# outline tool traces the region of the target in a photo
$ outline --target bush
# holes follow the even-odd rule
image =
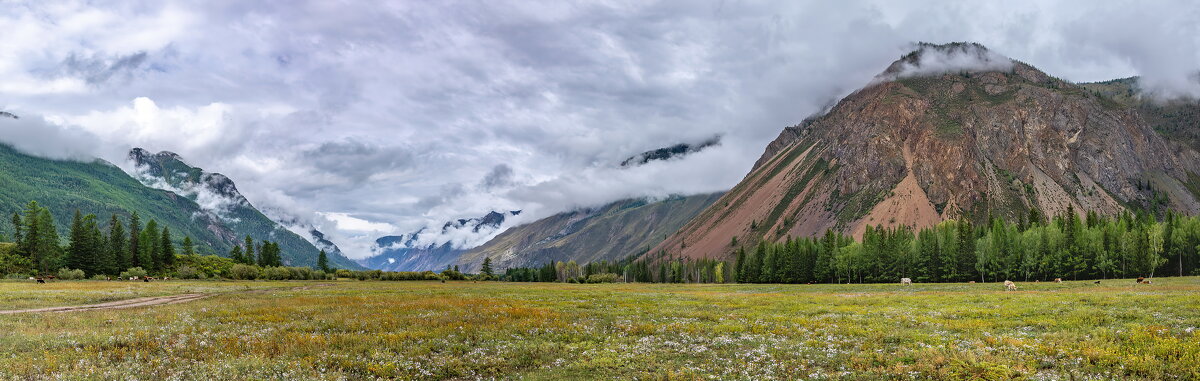
[[[6,275],[5,276],[6,279],[26,279],[31,276],[27,274],[14,273],[10,273]]]
[[[236,264],[230,268],[229,274],[232,279],[241,280],[252,280],[259,279],[261,275],[260,269],[258,266],[241,264]]]
[[[586,283],[612,283],[616,282],[619,278],[619,274],[609,273],[602,273],[600,274],[592,274],[586,278]]]
[[[57,275],[58,278],[64,280],[81,280],[86,278],[84,271],[76,269],[62,268],[58,270]]]
[[[340,269],[336,270],[335,275],[338,278],[354,278],[355,276],[353,271],[345,269]]]
[[[89,279],[94,280],[109,280],[109,277],[105,275],[99,274],[93,276]]]
[[[122,279],[128,279],[132,277],[143,277],[147,276],[147,272],[143,268],[139,267],[128,268],[126,271],[120,273],[119,276]]]
[[[193,267],[189,266],[180,266],[176,271],[176,276],[181,279],[202,279],[206,278],[205,273]]]
[[[236,264],[232,259],[211,255],[176,255],[177,265],[181,267],[190,267],[198,272],[202,275],[200,279],[216,277],[230,277],[229,271]]]
[[[467,279],[465,275],[458,271],[450,270],[452,269],[447,269],[441,273],[444,278],[450,280],[465,280]]]

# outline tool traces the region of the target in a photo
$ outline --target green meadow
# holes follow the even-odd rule
[[[1106,280],[1101,282],[1019,283],[1020,291],[1008,292],[999,284],[754,285],[732,284],[605,284],[337,281],[171,281],[148,283],[66,280],[38,286],[28,281],[0,281],[0,310],[101,303],[122,299],[199,292],[210,297],[183,303],[124,309],[0,314],[0,378],[11,379],[670,379],[1195,379],[1200,378],[1200,277],[1158,278],[1152,285],[1137,285],[1131,280]]]

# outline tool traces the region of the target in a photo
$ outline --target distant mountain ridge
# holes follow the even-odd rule
[[[495,269],[539,266],[551,261],[574,261],[581,263],[603,261],[618,261],[647,251],[669,236],[720,197],[721,193],[687,196],[672,196],[662,200],[648,200],[644,198],[621,200],[594,208],[587,208],[561,213],[509,229],[483,245],[466,251],[460,255],[455,264],[465,271],[478,271],[485,258],[491,258]]]
[[[458,258],[467,249],[455,247],[454,242],[447,240],[430,242],[430,236],[445,236],[464,229],[472,233],[478,233],[487,229],[499,229],[508,218],[519,215],[522,211],[511,211],[503,213],[493,211],[480,218],[462,219],[446,222],[441,228],[440,232],[431,232],[424,228],[412,233],[396,236],[387,236],[377,239],[375,245],[375,255],[357,261],[364,267],[389,271],[421,271],[430,270],[439,271],[450,265],[452,266]]]
[[[646,164],[652,161],[668,160],[682,157],[694,153],[699,152],[707,148],[714,146],[719,145],[722,137],[718,135],[699,143],[692,144],[686,143],[681,143],[670,146],[644,152],[640,154],[632,156],[622,161],[620,167],[632,167]]]

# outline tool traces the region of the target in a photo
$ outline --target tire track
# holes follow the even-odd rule
[[[318,287],[334,286],[330,284],[318,284],[297,287],[253,290],[237,292],[213,293],[207,294],[193,293],[164,296],[137,298],[89,305],[50,307],[16,310],[6,310],[0,311],[0,315],[27,313],[62,312],[73,312],[97,310],[107,310],[133,308],[184,303],[202,299],[212,296],[226,294],[253,293],[262,293],[276,291],[300,291]]]

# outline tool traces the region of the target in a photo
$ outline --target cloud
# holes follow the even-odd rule
[[[941,44],[919,43],[912,45],[912,53],[903,57],[878,76],[875,80],[892,80],[898,78],[918,76],[929,76],[952,72],[1010,71],[1014,65],[1011,59],[990,50],[983,46],[976,43],[959,43]]]
[[[97,137],[84,130],[75,127],[59,125],[48,121],[40,115],[15,112],[16,117],[0,116],[0,144],[7,144],[26,154],[58,160],[68,160],[89,162],[101,156],[111,156],[106,154],[106,147],[97,145]]]
[[[486,190],[490,190],[513,185],[514,172],[512,168],[505,164],[498,164],[484,177],[480,184],[480,187]]]
[[[18,2],[0,17],[7,43],[0,53],[0,107],[62,129],[64,143],[50,144],[22,129],[0,129],[0,141],[18,140],[28,149],[59,158],[90,153],[117,163],[130,146],[179,152],[194,165],[230,176],[253,205],[285,210],[325,232],[353,258],[368,255],[376,234],[401,234],[495,211],[521,210],[524,222],[580,206],[593,206],[621,198],[723,190],[737,183],[783,126],[793,125],[868,82],[918,42],[972,41],[1071,81],[1095,81],[1141,74],[1146,93],[1170,97],[1200,94],[1194,75],[1200,63],[1200,4],[1169,2],[1082,3],[1067,1],[1019,1],[1000,4],[853,0],[841,2],[700,2],[680,0],[625,2],[385,2],[371,5],[322,2],[123,2],[119,1]],[[723,134],[722,144],[676,160],[656,161],[625,171],[613,167],[628,157],[681,142],[698,141]],[[980,63],[959,61],[968,55],[933,56],[916,66],[941,70]],[[361,223],[339,223],[318,213],[349,216],[390,232],[360,231]]]

